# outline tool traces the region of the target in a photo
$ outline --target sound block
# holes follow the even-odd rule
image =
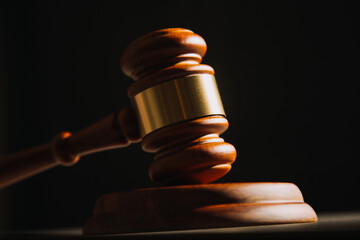
[[[236,183],[214,184],[192,185],[143,189],[106,194],[100,197],[95,205],[94,214],[83,227],[83,235],[89,235],[131,233],[180,230],[247,226],[296,223],[317,222],[317,216],[313,209],[304,202],[301,192],[297,186],[291,183],[280,183],[265,182],[261,183]]]

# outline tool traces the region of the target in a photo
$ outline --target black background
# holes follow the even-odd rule
[[[318,212],[360,210],[357,195],[359,188],[359,86],[359,7],[355,1],[157,1],[0,1],[1,56],[0,81],[0,137],[2,154],[11,153],[49,141],[57,133],[64,130],[76,131],[129,104],[126,93],[131,81],[120,72],[119,61],[126,46],[137,37],[157,29],[171,27],[189,28],[204,37],[208,45],[208,52],[203,62],[214,67],[220,91],[231,128],[222,136],[238,149],[238,157],[231,172],[219,182],[260,181],[279,181],[294,182],[302,190],[305,200]],[[0,191],[0,224],[2,229],[31,229],[81,226],[91,215],[96,199],[103,194],[121,190],[155,186],[147,176],[147,168],[153,156],[142,151],[139,145],[133,145],[125,149],[118,149],[85,157],[74,167],[58,167]]]

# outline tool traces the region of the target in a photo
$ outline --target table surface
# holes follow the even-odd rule
[[[156,232],[108,235],[87,237],[82,235],[81,228],[48,230],[28,231],[4,232],[0,232],[0,239],[49,239],[47,240],[57,239],[72,240],[87,239],[91,240],[104,239],[114,240],[119,239],[173,239],[219,239],[223,240],[232,239],[307,239],[314,237],[318,239],[332,237],[332,239],[360,239],[360,212],[343,212],[341,213],[321,213],[317,215],[319,219],[318,223],[289,224],[261,226],[206,229],[178,231]]]

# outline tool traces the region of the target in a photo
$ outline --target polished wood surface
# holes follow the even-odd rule
[[[206,116],[199,118],[177,123],[154,131],[145,136],[141,146],[145,151],[157,153],[149,170],[149,174],[152,180],[164,184],[209,183],[225,175],[230,169],[236,157],[236,151],[234,147],[218,136],[228,128],[228,121],[222,116]],[[70,132],[63,132],[57,135],[50,143],[18,153],[0,158],[0,188],[4,187],[58,165],[70,166],[77,162],[81,156],[100,151],[127,146],[131,142],[138,142],[140,138],[137,118],[131,108],[126,108],[119,113],[113,114],[85,129],[74,134]],[[174,78],[187,76],[193,74],[214,74],[212,67],[200,63],[206,51],[206,44],[203,38],[189,30],[176,28],[155,31],[140,38],[129,45],[121,60],[121,67],[125,74],[137,81],[131,85],[128,92],[131,98],[138,93],[148,88]]]
[[[236,149],[230,144],[226,143],[218,136],[228,128],[227,120],[221,116],[206,116],[202,118],[169,126],[146,135],[142,145],[144,150],[156,153],[155,159],[149,170],[149,174],[152,180],[165,184],[206,183],[216,180],[226,174],[230,169],[236,157]],[[60,133],[49,143],[25,151],[0,158],[0,188],[4,187],[58,165],[70,166],[77,162],[81,156],[100,151],[126,146],[131,142],[136,142],[140,140],[137,118],[131,108],[126,108],[118,114],[112,114],[95,124],[77,133],[65,132]],[[206,44],[203,38],[189,30],[178,28],[155,31],[140,38],[129,45],[121,60],[121,67],[125,74],[132,77],[136,82],[130,86],[128,91],[130,98],[147,88],[174,78],[187,76],[193,74],[214,74],[214,70],[209,66],[200,63],[206,51]]]
[[[300,190],[292,183],[251,183],[207,184],[224,176],[230,169],[236,157],[236,151],[234,146],[226,142],[218,136],[228,129],[229,123],[223,115],[210,115],[178,122],[155,130],[144,136],[141,143],[143,150],[155,153],[154,159],[148,170],[151,180],[169,186],[108,194],[101,197],[97,202],[93,215],[84,227],[84,234],[89,235],[211,228],[276,224],[313,222],[317,221],[317,216],[311,207],[304,202]],[[77,162],[81,156],[100,151],[127,146],[132,142],[141,141],[136,114],[132,108],[125,108],[119,113],[112,114],[78,133],[63,132],[56,136],[50,143],[16,154],[0,158],[0,188],[57,165],[69,166]],[[214,70],[209,66],[200,63],[206,51],[206,43],[200,36],[187,29],[174,28],[155,31],[140,38],[129,45],[121,60],[121,69],[136,81],[127,89],[130,98],[150,87],[177,78],[197,74],[214,74]]]
[[[142,145],[143,150],[156,153],[154,160],[149,169],[149,175],[153,181],[167,185],[180,184],[199,184],[211,182],[222,177],[231,169],[231,164],[236,160],[236,149],[230,144],[225,142],[219,135],[228,129],[228,122],[224,117],[220,116],[206,116],[196,119],[177,123],[151,132],[143,138]],[[173,79],[195,74],[208,74],[215,75],[212,67],[201,63],[202,59],[206,52],[207,48],[205,40],[200,36],[189,30],[180,28],[170,28],[155,31],[137,39],[128,46],[123,55],[120,65],[124,73],[136,81],[128,88],[128,94],[130,98],[150,87]]]
[[[211,116],[184,122],[161,129],[145,136],[142,142],[143,150],[157,153],[149,169],[149,175],[152,180],[164,184],[208,183],[218,179],[225,175],[231,168],[231,164],[235,161],[236,155],[236,151],[233,145],[225,142],[219,135],[228,129],[228,122],[223,116]]]
[[[138,129],[136,117],[132,109],[128,107],[117,113],[111,114],[98,122],[80,131],[73,134],[69,132],[63,132],[54,137],[50,143],[39,146],[17,153],[6,156],[0,158],[0,189],[51,168],[59,165],[70,166],[79,161],[80,157],[92,153],[115,148],[126,147],[132,142],[136,142],[140,141],[140,137]]]
[[[93,217],[84,225],[84,235],[161,231],[229,227],[292,223],[317,222],[317,217],[313,209],[304,202],[301,192],[296,185],[289,183],[228,183],[226,184],[210,184],[167,187],[135,190],[108,194],[99,198],[96,204]]]
[[[157,84],[176,78],[183,77],[192,74],[202,74],[202,73],[214,75],[214,71],[212,67],[200,63],[207,50],[206,42],[202,37],[187,29],[179,28],[169,28],[155,31],[145,35],[132,42],[126,49],[121,59],[120,65],[123,72],[136,81],[129,87],[128,92],[130,99],[142,91]]]
[[[124,233],[132,233],[230,227],[293,223],[317,222],[317,215],[310,206],[304,202],[301,192],[294,184],[286,183],[245,183],[207,184],[225,175],[231,168],[231,164],[235,161],[236,153],[235,147],[225,141],[218,136],[228,129],[228,122],[224,116],[214,115],[179,122],[153,131],[144,136],[141,144],[144,151],[156,153],[154,160],[149,168],[149,174],[152,180],[166,185],[181,185],[174,186],[144,189],[108,194],[99,198],[96,204],[93,215],[85,225],[83,229],[84,235],[104,235]],[[136,80],[128,89],[128,94],[130,98],[155,85],[177,78],[195,74],[214,74],[214,70],[209,66],[200,64],[203,56],[206,52],[206,43],[200,36],[188,30],[175,28],[156,31],[146,35],[131,43],[125,52],[121,61],[121,67],[124,73]]]

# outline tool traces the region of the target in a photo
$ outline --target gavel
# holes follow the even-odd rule
[[[141,141],[142,150],[156,154],[149,168],[149,175],[152,180],[166,186],[106,194],[100,197],[95,205],[93,215],[85,224],[83,230],[84,235],[95,235],[226,227],[234,227],[290,223],[305,223],[317,221],[316,213],[303,199],[301,192],[293,183],[235,183],[209,184],[225,175],[230,169],[236,157],[236,151],[233,145],[225,142],[218,136],[228,129],[228,124],[215,79],[213,68],[200,63],[207,49],[204,39],[190,30],[179,28],[171,28],[155,31],[137,39],[128,46],[120,61],[120,66],[124,73],[136,81],[127,89],[132,106],[110,115],[91,126],[76,133],[64,132],[59,134],[49,143],[12,155],[0,159],[0,187],[5,187],[22,179],[58,165],[70,166],[78,161],[81,156],[114,148],[125,147],[132,143]]]
[[[109,149],[125,147],[131,143],[141,141],[142,149],[156,154],[152,163],[149,168],[149,176],[154,181],[166,185],[198,183],[209,183],[225,175],[230,169],[236,157],[236,149],[231,145],[218,136],[228,129],[228,125],[214,76],[214,69],[207,65],[201,64],[202,58],[206,54],[207,47],[204,39],[190,30],[178,28],[157,30],[138,39],[129,45],[125,51],[120,62],[121,70],[135,81],[127,91],[133,107],[127,107],[118,113],[111,114],[100,121],[76,133],[62,132],[53,138],[51,142],[22,152],[0,158],[0,189],[9,185],[58,165],[70,166],[76,163],[82,156]]]

